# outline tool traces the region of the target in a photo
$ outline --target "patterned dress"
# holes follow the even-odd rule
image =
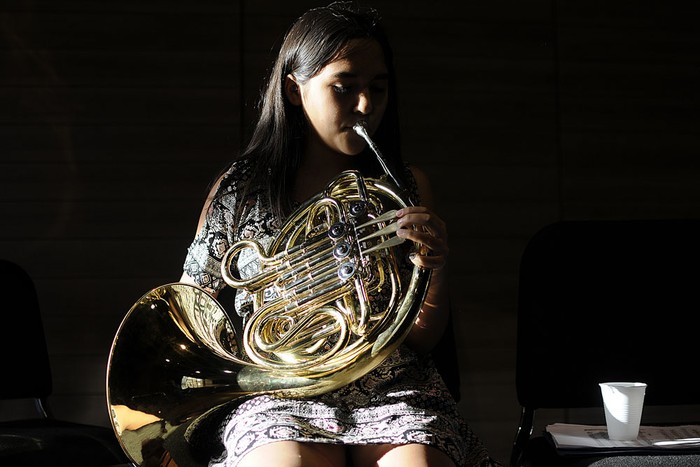
[[[313,398],[294,399],[265,395],[256,396],[236,406],[228,413],[219,429],[224,449],[221,455],[210,463],[210,467],[236,467],[241,458],[256,447],[281,440],[342,444],[397,444],[420,443],[433,446],[448,454],[458,467],[490,466],[488,451],[460,415],[454,400],[429,356],[420,356],[403,344],[397,350],[376,368],[361,378],[337,390]],[[220,273],[221,259],[229,247],[241,239],[255,239],[267,245],[283,225],[274,216],[261,190],[251,192],[245,200],[241,199],[243,185],[251,175],[252,162],[246,158],[235,162],[223,177],[204,224],[188,250],[184,270],[200,286],[219,291],[226,285]],[[235,308],[244,320],[249,310],[244,291],[238,291]],[[255,261],[239,265],[242,275],[246,269],[256,269]]]

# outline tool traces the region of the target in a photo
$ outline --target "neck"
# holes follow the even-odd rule
[[[299,202],[303,201],[326,188],[330,181],[343,171],[356,168],[356,157],[338,153],[330,150],[326,147],[313,147],[309,145],[303,156],[295,177],[294,196],[295,200]]]

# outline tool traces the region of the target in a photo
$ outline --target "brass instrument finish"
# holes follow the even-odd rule
[[[236,243],[226,253],[222,262],[222,275],[229,286],[250,296],[253,310],[238,330],[220,303],[203,289],[185,283],[173,283],[154,288],[140,298],[123,319],[113,342],[107,369],[107,400],[113,427],[125,451],[138,466],[160,465],[173,444],[186,444],[186,433],[225,403],[268,392],[282,397],[308,397],[334,390],[366,374],[382,362],[407,336],[423,303],[431,272],[412,265],[406,258],[414,245],[397,236],[394,211],[408,205],[404,195],[384,179],[363,178],[357,171],[345,171],[293,213],[269,246],[247,240]],[[245,251],[257,257],[260,272],[252,277],[242,277],[237,267],[239,256]]]

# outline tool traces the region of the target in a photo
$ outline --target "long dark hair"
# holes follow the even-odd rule
[[[402,168],[399,139],[398,109],[395,72],[393,64],[393,52],[376,10],[359,6],[353,2],[333,2],[327,6],[310,9],[295,21],[286,34],[264,90],[261,94],[260,114],[249,143],[240,157],[255,157],[253,173],[246,190],[251,190],[255,187],[266,190],[270,204],[276,214],[282,218],[292,209],[291,191],[296,170],[299,166],[308,125],[301,107],[291,105],[284,92],[285,78],[291,73],[302,83],[316,75],[320,70],[339,55],[351,39],[366,38],[376,40],[382,48],[389,76],[388,89],[388,102],[382,121],[373,138],[393,167]],[[379,176],[383,171],[368,147],[358,158],[358,169],[367,176]]]

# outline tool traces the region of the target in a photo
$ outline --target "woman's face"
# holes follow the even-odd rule
[[[382,49],[376,41],[368,39],[356,39],[350,41],[342,57],[329,63],[304,84],[300,85],[296,102],[302,106],[310,128],[307,144],[307,150],[325,152],[331,151],[339,154],[350,155],[360,154],[367,143],[351,129],[358,120],[366,121],[369,134],[374,133],[381,121],[387,105],[389,77]]]

